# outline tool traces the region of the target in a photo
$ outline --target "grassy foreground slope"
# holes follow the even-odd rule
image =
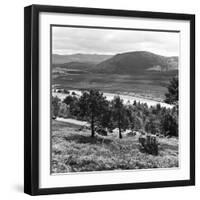
[[[132,137],[124,136],[123,139],[118,139],[118,135],[114,136],[114,135],[104,137],[97,135],[93,138],[90,137],[90,130],[80,130],[80,126],[73,125],[53,120],[52,129],[52,143],[51,172],[54,173],[80,172],[87,171],[117,170],[128,169],[136,169],[159,168],[167,168],[178,167],[178,140],[175,138],[160,138],[159,140],[160,146],[159,151],[159,155],[155,156],[144,153],[142,153],[139,149],[138,137],[136,136]]]

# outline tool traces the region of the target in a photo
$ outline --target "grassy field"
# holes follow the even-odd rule
[[[80,130],[80,126],[73,125],[53,120],[52,123],[52,144],[51,167],[51,172],[54,173],[80,172],[87,171],[117,170],[128,169],[137,169],[160,168],[167,168],[178,167],[178,140],[175,138],[159,138],[159,155],[155,156],[148,154],[140,152],[138,140],[137,136],[132,137],[124,136],[123,139],[118,139],[118,135],[105,136],[101,136],[97,135],[93,138],[90,137],[90,130]]]
[[[79,90],[84,89],[96,89],[100,90],[104,92],[108,92],[112,93],[121,92],[134,93],[144,97],[148,96],[155,99],[162,100],[165,98],[165,94],[167,91],[167,86],[170,79],[174,76],[174,72],[159,73],[157,72],[146,72],[142,74],[129,75],[119,74],[113,74],[89,73],[91,72],[84,73],[80,73],[80,71],[75,74],[68,71],[67,73],[53,73],[53,84],[58,84],[62,88]]]

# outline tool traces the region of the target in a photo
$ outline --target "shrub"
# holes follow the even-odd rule
[[[71,94],[70,93],[67,89],[63,89],[63,93],[67,94]]]
[[[64,103],[60,103],[60,108],[59,109],[58,116],[61,117],[66,118],[70,116],[70,112],[68,106]]]
[[[60,99],[56,96],[57,97],[52,97],[52,117],[55,118],[58,116],[60,105]]]
[[[98,127],[97,127],[95,131],[100,135],[105,136],[109,135],[108,134],[106,130],[102,128]]]
[[[63,90],[59,89],[58,88],[57,93],[62,93],[62,91]]]
[[[156,136],[155,135],[151,135],[150,134],[146,135],[142,135],[139,137],[140,149],[145,152],[149,154],[156,155],[158,155],[158,141]]]
[[[137,132],[135,131],[131,131],[126,134],[128,137],[133,137],[137,135]]]

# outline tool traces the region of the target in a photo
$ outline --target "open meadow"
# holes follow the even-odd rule
[[[162,168],[172,168],[179,167],[178,154],[178,139],[174,137],[169,138],[165,137],[158,139],[159,145],[159,153],[155,156],[141,151],[139,147],[138,136],[129,136],[122,133],[123,138],[119,140],[118,135],[110,134],[107,136],[103,136],[96,134],[95,137],[91,137],[90,129],[84,128],[80,127],[82,126],[57,121],[52,119],[52,135],[51,139],[52,144],[51,159],[51,173],[83,172],[92,171],[120,170],[139,169]]]

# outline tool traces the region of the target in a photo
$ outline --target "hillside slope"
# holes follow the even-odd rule
[[[132,74],[140,72],[151,71],[166,71],[177,70],[178,68],[178,57],[168,57],[162,56],[148,52],[144,51],[136,51],[134,52],[130,52],[119,54],[116,55],[111,58],[104,61],[98,64],[97,64],[95,68],[96,72],[105,73],[130,74]]]
[[[61,64],[73,62],[86,62],[93,63],[97,64],[106,60],[112,57],[112,55],[95,54],[79,54],[63,55],[53,54],[52,57],[52,63],[55,64]]]

